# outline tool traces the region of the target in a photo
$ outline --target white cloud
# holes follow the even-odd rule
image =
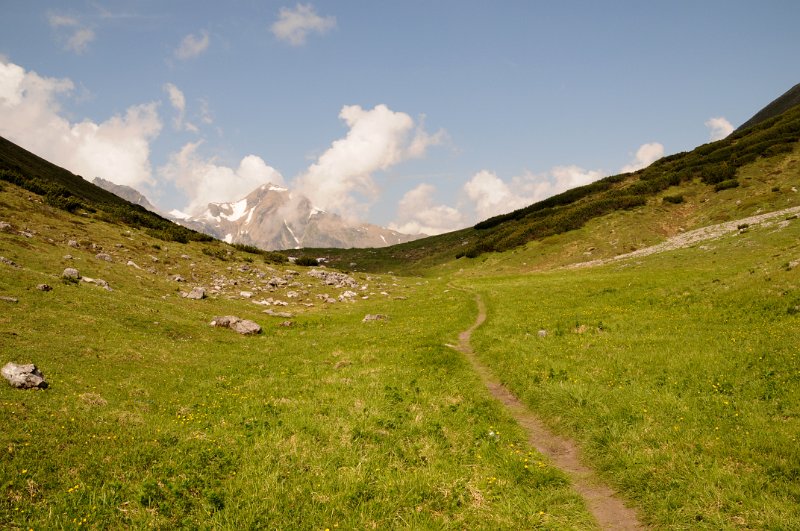
[[[197,56],[203,53],[209,47],[210,41],[209,33],[206,31],[202,31],[199,36],[192,34],[185,36],[174,53],[175,57],[181,60],[186,60]]]
[[[171,155],[167,164],[159,168],[159,175],[165,179],[171,181],[188,196],[189,203],[185,210],[193,215],[203,211],[210,202],[228,202],[240,199],[261,185],[270,182],[277,185],[283,185],[283,178],[279,172],[265,163],[259,156],[249,155],[243,158],[236,169],[216,164],[214,160],[201,157],[196,151],[203,141],[188,143],[178,152]]]
[[[66,48],[71,51],[75,52],[77,54],[83,54],[88,48],[89,43],[93,41],[95,37],[94,31],[88,28],[80,28],[73,33],[66,43]]]
[[[414,120],[407,114],[393,111],[384,105],[378,105],[370,111],[355,105],[343,107],[339,116],[350,127],[346,137],[335,141],[296,181],[295,187],[310,198],[315,205],[350,218],[365,214],[369,203],[377,197],[378,189],[371,174],[386,169],[408,159],[422,156],[428,147],[439,143],[444,135],[443,131],[430,136],[423,130],[415,127]]]
[[[539,175],[527,172],[520,176],[515,176],[507,183],[494,173],[484,169],[476,174],[463,187],[466,196],[472,202],[478,221],[519,209],[572,188],[588,184],[603,177],[607,174],[600,170],[587,170],[575,165],[553,167],[550,171]]]
[[[664,154],[664,146],[659,143],[655,142],[641,145],[637,151],[633,160],[628,164],[621,168],[620,173],[626,173],[635,172],[648,166],[665,155]]]
[[[72,27],[79,26],[80,22],[76,18],[64,15],[60,15],[55,13],[48,13],[48,21],[49,25],[53,28],[66,27]]]
[[[444,205],[436,205],[433,198],[436,189],[431,185],[423,183],[406,193],[398,204],[397,221],[389,224],[389,228],[406,234],[422,234],[433,235],[455,230],[464,227],[466,222],[462,214],[454,208]]]
[[[74,17],[50,12],[47,16],[50,27],[57,30],[61,28],[68,28],[72,31],[70,35],[64,39],[64,46],[66,50],[79,54],[86,52],[90,43],[95,39],[95,32],[91,29],[81,24],[80,20]]]
[[[512,192],[508,185],[495,174],[486,170],[482,170],[473,176],[464,186],[467,196],[473,203],[479,219],[484,219],[499,214],[511,211],[526,205],[528,200]]]
[[[166,83],[163,87],[167,93],[170,101],[170,103],[177,113],[173,120],[173,125],[176,130],[184,130],[197,133],[200,130],[193,124],[184,120],[186,111],[186,101],[183,92],[175,85],[171,83]]]
[[[278,20],[271,26],[271,30],[275,37],[294,46],[300,46],[304,44],[309,33],[314,32],[323,34],[337,25],[335,16],[320,17],[311,4],[299,4],[293,9],[284,7],[280,9]]]
[[[705,126],[709,129],[710,141],[717,141],[725,138],[734,131],[734,127],[725,117],[713,117],[705,122]]]
[[[132,186],[152,183],[149,142],[159,134],[161,127],[156,102],[129,107],[124,115],[115,115],[99,124],[88,120],[72,123],[61,115],[58,97],[72,92],[75,86],[70,79],[44,78],[13,63],[0,63],[0,134],[12,141],[54,163],[83,176],[89,181],[98,176],[116,183]]]

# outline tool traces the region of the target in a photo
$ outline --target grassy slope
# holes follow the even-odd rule
[[[300,314],[290,329],[276,326],[283,319],[264,316],[259,307],[237,296],[239,289],[250,289],[256,269],[272,275],[267,265],[238,252],[224,263],[201,252],[218,244],[165,244],[136,230],[54,210],[10,184],[1,185],[0,219],[37,232],[33,238],[0,231],[0,254],[22,266],[15,269],[1,263],[0,294],[19,298],[18,304],[0,302],[1,361],[36,362],[52,385],[47,391],[21,391],[0,385],[0,528],[98,527],[349,528],[404,526],[447,528],[591,527],[589,515],[562,475],[522,446],[523,433],[489,397],[460,355],[444,346],[475,317],[469,296],[447,289],[443,282],[359,277],[374,294],[370,299],[322,309],[314,294],[341,291],[318,285],[301,272],[313,309],[294,304],[289,309]],[[198,302],[180,298],[168,275],[178,273],[207,288],[213,275],[239,281],[216,297]],[[254,319],[266,328],[260,337],[245,337],[207,325],[213,315],[232,314]],[[62,284],[57,275],[70,264],[84,275],[109,281],[112,293],[88,284]],[[113,264],[96,259],[91,242],[115,256]],[[389,322],[361,323],[364,313],[387,313]],[[34,288],[43,281],[55,287],[49,294]],[[81,250],[66,246],[68,239],[81,241]],[[141,271],[124,265],[129,258],[141,266]]]
[[[567,270],[499,276],[488,269],[463,272],[462,284],[481,293],[489,303],[489,321],[474,335],[476,349],[499,376],[555,429],[576,438],[603,475],[643,509],[651,523],[672,528],[797,528],[800,524],[800,465],[800,365],[795,336],[800,324],[800,268],[786,265],[800,259],[800,222],[796,219],[686,249],[586,270]],[[547,338],[537,336],[540,329],[548,330]]]
[[[623,230],[630,232],[634,221],[638,234],[631,238],[612,238],[608,240],[636,246],[652,243],[681,229],[688,230],[714,222],[736,219],[745,208],[728,208],[730,198],[763,208],[780,203],[770,198],[752,196],[765,194],[764,186],[770,182],[786,184],[786,179],[773,171],[796,169],[798,141],[800,137],[800,105],[794,109],[720,141],[701,146],[691,152],[669,156],[636,173],[615,176],[572,190],[510,213],[486,220],[474,227],[381,249],[318,249],[308,251],[319,256],[327,256],[339,267],[370,271],[401,271],[407,273],[421,273],[432,267],[446,265],[459,255],[473,256],[496,251],[513,251],[527,245],[543,244],[573,235],[598,222],[623,218]],[[682,196],[686,202],[674,205],[665,201],[665,197]],[[700,201],[720,203],[720,197],[725,207],[713,209]],[[617,248],[608,252],[623,252],[630,249]],[[734,188],[714,191],[727,185]],[[555,253],[562,254],[558,243]]]

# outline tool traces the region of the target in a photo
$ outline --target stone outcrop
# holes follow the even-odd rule
[[[9,361],[0,371],[9,384],[13,387],[20,389],[29,389],[38,388],[43,389],[48,387],[48,383],[46,382],[42,373],[34,364],[28,364],[18,365]]]
[[[240,334],[245,335],[250,335],[259,334],[262,330],[260,325],[250,320],[242,319],[238,317],[229,315],[230,316],[222,316],[214,317],[210,324],[216,327],[230,328]]]

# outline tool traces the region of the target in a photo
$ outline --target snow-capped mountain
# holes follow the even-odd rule
[[[392,230],[369,224],[350,223],[340,216],[325,211],[313,206],[307,197],[272,184],[264,184],[240,200],[232,203],[210,203],[204,213],[192,217],[178,211],[171,212],[170,216],[177,222],[193,229],[210,234],[227,242],[254,245],[267,250],[307,247],[381,247],[409,241],[421,237],[402,234]]]

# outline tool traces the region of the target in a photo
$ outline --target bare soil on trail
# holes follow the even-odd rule
[[[501,402],[509,411],[513,417],[527,432],[529,444],[552,461],[552,463],[567,474],[571,480],[574,488],[584,499],[589,509],[601,529],[612,530],[641,530],[645,528],[639,521],[634,510],[626,506],[613,489],[603,483],[591,469],[582,463],[579,451],[574,441],[561,437],[548,430],[535,414],[497,380],[490,370],[477,359],[470,345],[471,333],[486,320],[486,309],[481,297],[476,297],[479,311],[477,319],[470,328],[460,333],[457,349],[465,355],[494,398]]]

